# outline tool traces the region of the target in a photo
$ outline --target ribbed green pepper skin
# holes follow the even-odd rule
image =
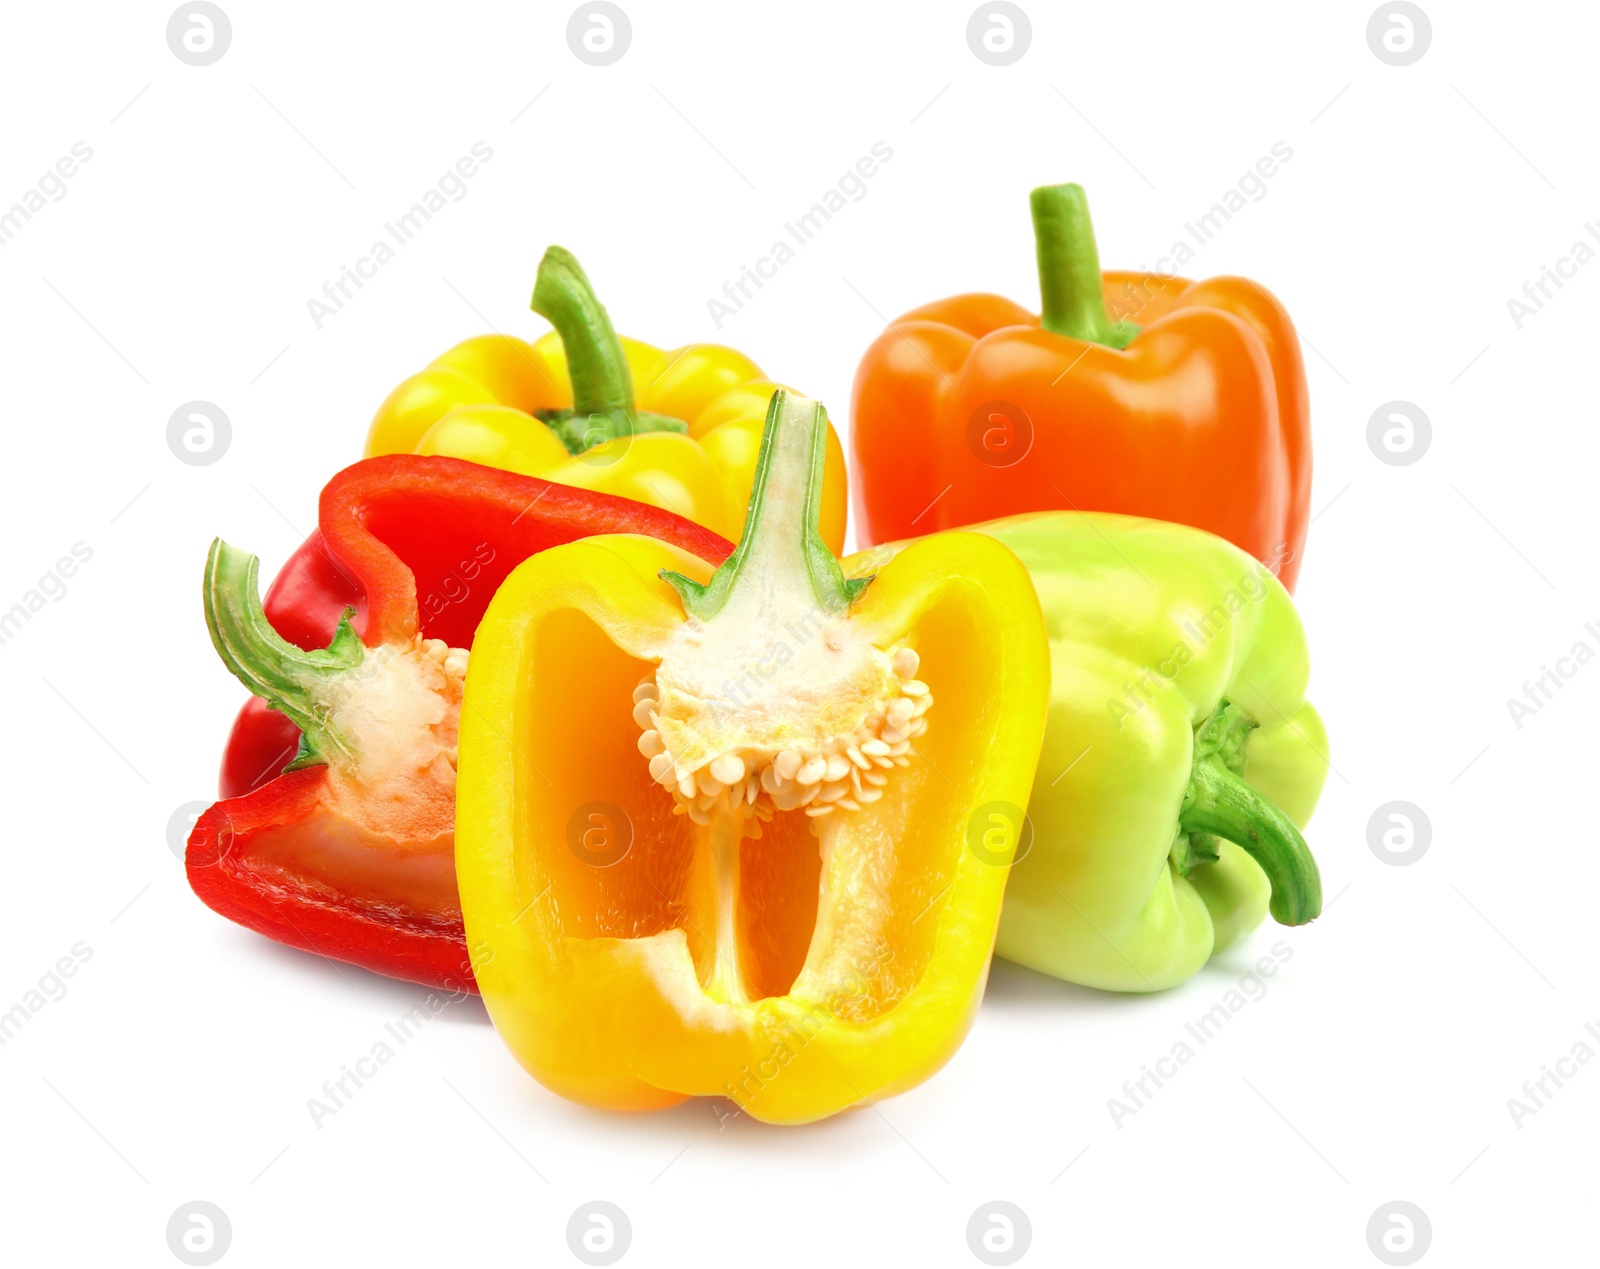
[[[1327,738],[1320,717],[1305,699],[1309,662],[1302,624],[1285,590],[1261,564],[1228,542],[1187,526],[1110,514],[1068,512],[1031,513],[972,527],[1012,548],[1031,573],[1046,617],[1052,657],[1051,703],[1044,747],[1028,811],[1034,834],[1029,854],[1013,866],[997,942],[998,955],[1065,980],[1109,990],[1147,992],[1184,982],[1213,955],[1254,929],[1266,914],[1270,887],[1258,865],[1238,846],[1222,841],[1217,861],[1197,864],[1186,878],[1171,857],[1191,770],[1195,730],[1227,699],[1258,723],[1246,742],[1241,777],[1304,828],[1316,805],[1327,771]]]

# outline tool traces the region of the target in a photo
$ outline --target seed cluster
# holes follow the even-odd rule
[[[437,639],[424,639],[418,634],[413,643],[414,650],[440,665],[449,681],[449,685],[457,702],[459,702],[467,671],[470,653],[468,649],[450,647],[445,641]],[[451,745],[445,751],[452,768],[458,767],[458,745]]]
[[[667,750],[657,722],[658,690],[653,674],[645,677],[634,690],[634,721],[643,729],[637,747],[648,760],[652,778],[673,792],[675,814],[687,814],[696,824],[709,825],[713,812],[723,806],[739,816],[749,836],[761,837],[760,822],[770,820],[774,812],[801,809],[815,822],[837,810],[854,811],[881,798],[891,769],[908,766],[911,742],[927,729],[925,716],[933,702],[928,686],[915,677],[920,662],[917,652],[902,646],[890,657],[894,691],[852,734],[834,738],[821,748],[786,748],[742,747],[726,751],[694,770],[679,764]]]
[[[437,639],[424,639],[417,635],[416,643],[417,649],[442,666],[447,676],[458,683],[464,680],[467,670],[470,653],[468,649],[450,647],[445,641]]]

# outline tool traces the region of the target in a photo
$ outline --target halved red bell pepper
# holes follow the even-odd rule
[[[263,603],[257,598],[255,558],[219,542],[213,546],[206,573],[206,616],[218,654],[255,695],[241,710],[228,740],[220,780],[222,798],[199,818],[187,843],[187,871],[193,891],[216,912],[283,943],[431,986],[474,990],[454,871],[455,739],[467,651],[490,597],[517,563],[549,547],[601,533],[641,533],[711,563],[725,559],[732,545],[707,529],[653,506],[444,457],[393,455],[361,461],[334,476],[320,496],[319,527],[288,560]]]

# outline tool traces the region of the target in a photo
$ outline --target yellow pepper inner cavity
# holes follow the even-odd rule
[[[497,1027],[525,1067],[566,1097],[615,1109],[661,1108],[693,1095],[723,1095],[770,1122],[804,1122],[920,1083],[955,1051],[980,998],[1014,840],[996,843],[995,807],[1021,809],[1038,759],[1050,671],[1037,598],[1016,558],[991,540],[954,532],[915,543],[872,579],[847,580],[815,530],[822,496],[826,421],[819,405],[778,392],[770,405],[745,535],[718,571],[644,538],[602,537],[551,549],[521,565],[502,585],[477,632],[462,719],[457,867],[475,975]]]

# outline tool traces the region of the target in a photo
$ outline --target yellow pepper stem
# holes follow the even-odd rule
[[[599,444],[638,433],[663,431],[688,433],[685,421],[635,410],[633,387],[626,357],[607,313],[577,259],[563,247],[550,246],[541,260],[530,307],[550,322],[562,339],[575,402],[572,409],[539,411],[538,415],[575,455]]]

